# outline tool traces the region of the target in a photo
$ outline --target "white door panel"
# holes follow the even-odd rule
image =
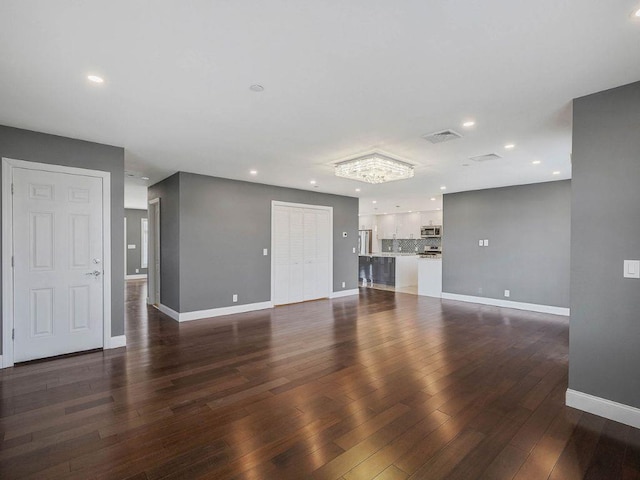
[[[14,274],[14,361],[18,362],[96,348],[103,347],[103,277],[102,178],[19,168],[13,168],[13,248],[15,261]]]
[[[331,239],[330,214],[327,210],[316,208],[305,208],[292,206],[274,205],[273,210],[273,255],[274,275],[273,301],[275,305],[328,297],[330,293],[329,283],[330,269],[330,243]]]

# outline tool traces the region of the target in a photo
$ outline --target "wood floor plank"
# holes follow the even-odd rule
[[[127,281],[125,348],[47,360],[0,370],[0,479],[67,479],[276,479],[333,478],[346,480],[377,479],[540,479],[640,479],[640,431],[563,406],[567,385],[568,321],[562,317],[361,288],[359,296],[317,301],[179,324],[146,304],[146,282]]]

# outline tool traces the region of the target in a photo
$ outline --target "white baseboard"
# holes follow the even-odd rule
[[[110,338],[108,342],[104,347],[104,349],[112,349],[124,347],[126,346],[126,338],[125,334],[120,336],[115,336]]]
[[[329,298],[331,299],[344,297],[356,295],[359,295],[359,290],[357,289],[349,289],[351,290],[346,290],[342,291],[334,292],[331,293]]]
[[[173,319],[177,321],[179,321],[179,313],[163,304],[159,304],[157,308],[163,313],[167,315]]]
[[[566,405],[577,409],[609,419],[636,428],[640,428],[640,409],[623,404],[570,389],[566,390]]]
[[[272,308],[274,303],[270,302],[262,302],[226,307],[204,310],[179,313],[161,304],[159,307],[160,311],[166,314],[179,322],[189,321],[201,319],[248,312]]]
[[[143,279],[147,279],[147,274],[133,274],[131,275],[126,275],[125,278],[127,280]]]
[[[441,298],[443,299],[474,303],[493,306],[523,310],[557,315],[566,316],[570,316],[570,309],[568,308],[545,305],[526,303],[497,299],[456,294],[443,292]]]

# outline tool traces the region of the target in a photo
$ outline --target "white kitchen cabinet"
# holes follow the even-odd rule
[[[396,216],[394,213],[389,215],[378,215],[378,239],[393,239],[397,233],[396,228]]]
[[[442,259],[420,258],[418,260],[418,295],[434,297],[441,297],[442,291]]]
[[[363,215],[359,216],[359,230],[375,230],[376,223],[376,215]]]
[[[421,213],[420,218],[421,226],[438,225],[443,225],[443,218],[442,211],[425,211]]]
[[[401,237],[399,234],[398,238],[411,239],[411,238],[415,239],[420,238],[421,216],[419,212],[413,212],[404,214],[402,234]]]

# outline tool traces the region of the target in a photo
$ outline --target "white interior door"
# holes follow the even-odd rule
[[[273,242],[273,302],[277,305],[328,297],[330,293],[330,269],[331,255],[330,251],[331,233],[330,211],[326,208],[308,208],[293,206],[274,205],[272,210]]]
[[[14,168],[12,181],[14,186],[13,200],[14,310],[14,361],[17,362],[98,348],[104,346],[103,333],[103,180],[97,177],[19,168]]]

